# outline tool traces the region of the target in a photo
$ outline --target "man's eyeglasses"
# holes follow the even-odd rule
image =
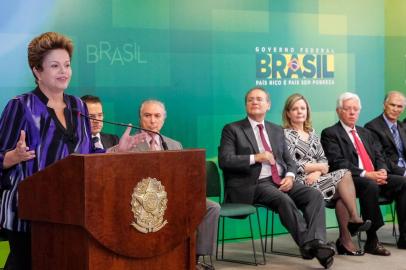
[[[260,102],[266,102],[266,98],[260,97],[251,97],[247,99],[247,103]]]
[[[360,111],[360,108],[356,107],[342,107],[341,110],[343,110],[345,112],[354,112],[356,113]]]

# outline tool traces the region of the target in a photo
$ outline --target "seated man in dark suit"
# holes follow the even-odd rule
[[[340,120],[339,122],[332,126],[323,130],[321,136],[321,141],[330,166],[332,170],[343,169],[348,169],[351,171],[358,198],[359,198],[361,212],[364,219],[368,219],[372,221],[372,226],[367,232],[367,239],[364,248],[364,252],[376,255],[389,256],[390,252],[380,243],[376,231],[385,224],[379,207],[378,199],[380,195],[395,199],[397,203],[397,210],[400,228],[404,232],[406,208],[406,182],[404,177],[387,173],[388,169],[381,151],[381,145],[370,131],[356,125],[361,108],[360,98],[355,94],[347,92],[339,97],[336,110]]]
[[[335,251],[331,246],[325,243],[326,237],[324,200],[320,192],[313,188],[294,181],[296,170],[296,163],[291,158],[285,142],[283,131],[281,127],[265,120],[265,116],[271,105],[268,93],[263,88],[253,88],[246,93],[245,100],[247,118],[227,125],[223,128],[219,152],[219,164],[224,173],[226,200],[235,203],[262,204],[279,213],[282,224],[286,227],[299,247],[303,258],[308,259],[317,258],[321,264],[327,269],[333,264]]]
[[[371,131],[372,131],[383,147],[383,153],[384,155],[391,174],[406,176],[406,128],[399,120],[400,115],[404,110],[406,103],[406,99],[402,92],[392,91],[386,95],[384,102],[384,113],[367,123],[365,127]],[[403,222],[403,227],[399,225],[400,231],[400,236],[397,245],[399,249],[406,249],[406,233],[405,222]]]
[[[90,120],[91,126],[92,140],[94,144],[95,148],[107,149],[119,143],[119,137],[115,135],[101,132],[103,126],[103,122],[94,120]],[[94,118],[98,120],[103,120],[104,117],[102,108],[102,104],[100,98],[96,96],[89,95],[85,95],[80,98],[86,103],[88,109],[89,117]]]

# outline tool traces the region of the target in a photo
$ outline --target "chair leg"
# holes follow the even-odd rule
[[[265,252],[267,252],[267,245],[268,233],[269,217],[269,210],[270,209],[266,208],[266,222],[265,227],[266,225],[265,234]]]
[[[212,259],[212,255],[203,255],[202,258],[202,260],[204,264],[209,266],[213,268],[214,270],[214,267]],[[210,263],[207,263],[206,260],[206,256],[210,257],[209,258]]]
[[[256,258],[256,254],[255,245],[253,231],[252,226],[252,222],[251,215],[247,218],[249,218],[249,222],[250,228],[251,238],[253,250],[254,260],[254,264],[256,265],[258,264]]]
[[[221,238],[222,246],[221,256],[220,260],[238,263],[253,265],[265,265],[266,263],[266,259],[264,249],[264,245],[262,237],[262,233],[260,221],[260,217],[259,213],[258,208],[256,210],[258,225],[260,241],[262,256],[262,262],[258,263],[257,256],[257,254],[255,246],[255,241],[252,223],[251,215],[248,216],[248,218],[250,229],[250,235],[252,246],[254,261],[255,262],[248,262],[239,260],[227,259],[224,258],[224,249],[225,235],[224,231],[225,225],[225,217],[222,218],[222,240]],[[219,260],[218,255],[218,249],[216,249],[216,259]],[[219,232],[221,230],[218,230],[218,234]]]
[[[216,253],[216,260],[219,260],[218,255],[218,247],[219,243],[220,227],[221,220],[222,218],[220,217],[217,225],[218,227],[217,234],[217,238]],[[221,233],[224,234],[224,232]]]
[[[253,230],[252,225],[251,215],[248,216],[248,217],[250,228],[250,233],[251,233],[249,238],[251,238],[253,248],[254,262],[237,260],[232,259],[228,259],[224,258],[224,245],[225,239],[224,234],[224,230],[225,224],[224,226],[225,221],[225,217],[222,217],[223,222],[222,223],[223,234],[222,235],[222,245],[221,258],[219,259],[217,258],[218,260],[236,263],[251,265],[258,265],[256,257],[256,252],[255,247]],[[261,247],[262,249],[262,244]]]
[[[395,238],[395,239],[397,243],[398,239],[396,227],[396,204],[394,208],[393,206],[393,203],[390,204],[390,209],[391,213],[393,226],[392,230],[392,234]]]
[[[390,209],[391,219],[392,220],[384,220],[384,222],[391,222],[393,223],[392,228],[392,234],[394,237],[396,242],[398,241],[398,237],[396,227],[396,205],[393,201],[392,203],[388,204]],[[358,244],[361,249],[361,242],[363,241],[362,237],[362,233],[360,231],[357,235],[358,240]],[[393,204],[395,204],[395,207],[393,207]],[[362,218],[362,215],[361,216]]]
[[[301,255],[287,252],[281,251],[276,251],[274,248],[274,235],[275,235],[274,231],[274,227],[275,215],[274,211],[270,211],[272,212],[272,225],[271,232],[271,253],[292,257],[301,257]]]
[[[222,225],[222,244],[221,257],[222,261],[224,258],[224,242],[225,236],[224,238],[225,232],[225,219],[227,218],[223,217],[222,222],[223,220]]]
[[[274,244],[273,246],[274,242],[274,213],[272,210],[271,219],[271,224],[272,222],[271,227],[271,253],[274,252],[274,246],[273,248]]]
[[[264,248],[263,243],[262,235],[261,231],[262,233],[261,227],[259,214],[258,209],[257,207],[257,217],[259,232],[261,248],[263,259],[263,263],[259,263],[259,264],[264,265],[266,264],[266,261]]]
[[[259,212],[258,207],[256,207],[256,212],[258,218],[259,216]],[[262,237],[263,236],[262,231],[259,231],[259,235]]]

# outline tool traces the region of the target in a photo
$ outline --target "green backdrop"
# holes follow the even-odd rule
[[[258,0],[254,1],[238,0],[208,0],[204,1],[178,0],[116,0],[106,1],[86,0],[18,0],[2,4],[0,11],[0,105],[1,109],[9,99],[34,87],[34,82],[27,63],[26,46],[33,37],[45,31],[57,31],[69,36],[74,40],[73,77],[68,93],[76,95],[92,94],[100,96],[104,102],[105,118],[112,121],[138,123],[137,109],[141,100],[148,98],[158,98],[167,105],[168,116],[163,133],[182,142],[185,147],[205,148],[208,159],[216,159],[221,130],[224,124],[245,117],[243,98],[244,93],[261,81],[282,82],[283,78],[259,77],[261,64],[257,61],[262,57],[276,59],[282,55],[287,62],[285,66],[298,64],[291,60],[296,56],[300,62],[305,57],[329,56],[328,70],[332,73],[331,80],[334,84],[314,84],[321,78],[313,77],[306,81],[294,76],[286,79],[287,85],[269,85],[263,86],[271,93],[272,107],[267,119],[281,123],[281,112],[286,97],[295,92],[303,93],[311,102],[314,126],[318,132],[337,121],[335,110],[336,97],[342,92],[348,90],[357,92],[362,99],[363,107],[360,118],[361,125],[380,113],[385,92],[392,89],[405,90],[406,26],[402,16],[406,10],[406,4],[401,0]],[[105,125],[105,131],[120,134],[123,129]],[[239,235],[244,228],[232,225],[229,229]],[[262,54],[257,52],[256,48],[269,50],[274,52]],[[329,223],[335,223],[335,218],[329,211]],[[318,67],[316,61],[310,61],[311,66]],[[277,64],[266,67],[276,69]],[[304,63],[298,63],[303,70]]]

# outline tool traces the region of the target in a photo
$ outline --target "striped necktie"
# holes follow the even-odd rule
[[[402,165],[402,167],[405,167],[405,163],[403,157],[403,144],[399,134],[399,132],[396,124],[394,124],[391,126],[391,130],[396,147],[399,157],[399,161],[398,165]]]
[[[153,134],[151,137],[150,144],[150,148],[152,151],[156,151],[161,150],[158,144],[156,137]]]

